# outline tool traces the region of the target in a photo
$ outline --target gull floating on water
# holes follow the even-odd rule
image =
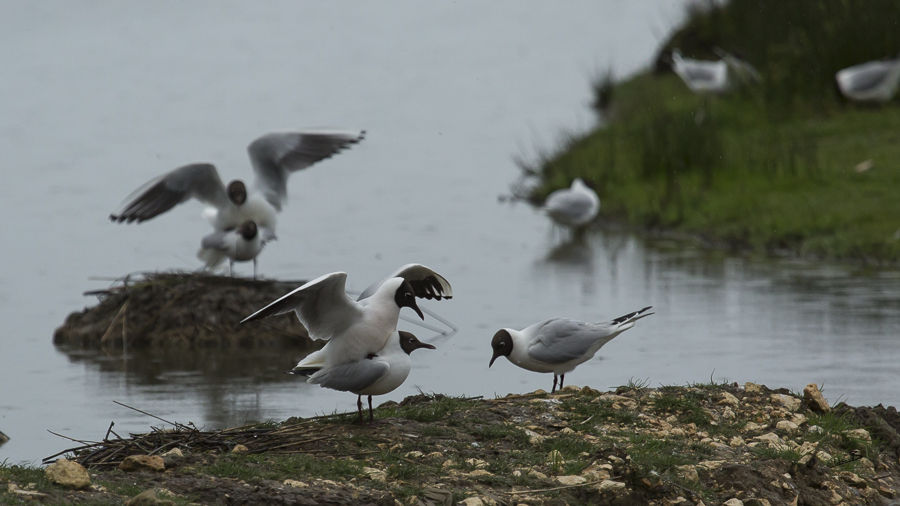
[[[322,349],[311,354],[301,361],[289,373],[309,376],[307,382],[340,391],[350,392],[358,395],[357,404],[360,424],[363,424],[363,412],[362,395],[368,395],[369,421],[374,422],[371,396],[389,393],[401,385],[408,377],[411,367],[410,355],[412,351],[422,348],[435,349],[433,345],[421,342],[413,334],[402,331],[395,331],[389,337],[385,346],[376,352],[360,359],[331,366],[326,365],[330,342]]]
[[[364,138],[365,131],[307,131],[288,133],[268,133],[253,141],[247,148],[254,172],[254,183],[250,191],[242,180],[235,180],[224,186],[215,166],[208,163],[189,164],[162,175],[146,183],[133,192],[119,209],[110,215],[111,220],[117,222],[140,222],[151,219],[192,198],[206,205],[202,214],[213,226],[216,233],[231,232],[251,221],[255,223],[262,244],[275,239],[276,217],[287,199],[287,178],[291,173],[302,170],[359,142]],[[199,256],[206,261],[217,256],[222,251],[220,237],[214,234],[203,241],[213,246],[213,252],[204,252],[208,248],[203,245]]]
[[[360,360],[383,349],[391,335],[396,331],[401,308],[410,307],[424,320],[424,315],[416,302],[416,298],[452,298],[452,289],[446,279],[427,267],[419,266],[418,275],[413,279],[408,280],[401,277],[393,277],[380,283],[374,293],[360,301],[355,301],[347,295],[345,286],[347,274],[342,272],[327,274],[305,284],[242,320],[240,325],[273,315],[295,312],[313,340],[330,340],[323,355],[323,365],[328,367]],[[437,281],[436,285],[429,283],[427,291],[421,282],[432,277]]]
[[[591,323],[561,318],[553,318],[536,323],[520,331],[507,328],[501,329],[493,336],[492,343],[493,355],[489,364],[489,368],[499,356],[504,356],[515,365],[530,371],[554,374],[554,381],[551,393],[556,391],[559,377],[559,389],[563,387],[564,375],[591,358],[601,347],[624,331],[633,327],[636,321],[652,314],[644,313],[652,307],[648,307],[605,322]]]
[[[575,178],[570,188],[556,190],[549,195],[541,209],[545,211],[554,221],[560,225],[573,228],[583,227],[590,223],[598,214],[600,207],[600,200],[596,193],[579,178]]]
[[[900,84],[900,55],[897,58],[873,61],[849,67],[837,72],[835,77],[839,90],[846,98],[856,101],[863,101],[886,102],[892,99]]]

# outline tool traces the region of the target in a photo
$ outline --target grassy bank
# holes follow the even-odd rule
[[[881,106],[846,104],[836,97],[832,77],[838,68],[896,52],[900,47],[898,35],[880,36],[900,4],[845,2],[811,3],[769,2],[779,15],[748,1],[731,1],[726,7],[697,11],[663,48],[662,55],[675,46],[690,56],[712,59],[712,47],[742,52],[763,73],[764,83],[723,96],[701,97],[693,94],[675,74],[646,71],[614,86],[607,125],[579,138],[573,138],[555,154],[522,169],[536,177],[536,183],[519,194],[538,204],[553,190],[567,186],[575,176],[593,182],[602,200],[601,219],[623,221],[637,227],[672,229],[736,248],[844,259],[862,259],[875,263],[900,261],[900,106],[897,101]],[[856,15],[835,13],[851,4]],[[816,40],[815,48],[801,41]]]
[[[84,462],[91,472],[92,488],[73,492],[50,482],[40,468],[0,465],[0,504],[21,504],[38,498],[43,504],[117,505],[149,489],[173,504],[377,504],[382,505],[509,504],[564,504],[679,505],[722,504],[737,498],[743,504],[872,505],[900,495],[900,466],[898,460],[900,417],[894,409],[839,406],[825,413],[821,405],[788,392],[751,384],[702,384],[653,388],[633,383],[605,393],[570,386],[552,395],[542,392],[491,399],[421,395],[381,406],[376,415],[383,423],[373,426],[355,424],[355,413],[310,419],[298,419],[207,433],[185,426],[105,443],[69,457]],[[177,447],[179,455],[165,454],[165,472],[119,470],[118,464],[130,454],[173,452]]]

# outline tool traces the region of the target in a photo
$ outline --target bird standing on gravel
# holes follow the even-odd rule
[[[295,366],[289,373],[309,376],[307,382],[340,391],[350,392],[358,395],[357,405],[359,414],[359,423],[363,424],[363,412],[362,395],[368,396],[369,422],[374,422],[372,403],[372,396],[387,394],[401,385],[408,377],[411,367],[410,355],[412,351],[422,348],[435,349],[433,345],[421,342],[413,334],[402,331],[395,331],[389,337],[385,346],[376,352],[360,359],[332,366],[326,366],[330,342],[322,349],[309,355]]]
[[[489,364],[489,368],[499,356],[504,356],[515,365],[530,371],[554,374],[554,381],[551,393],[557,391],[557,379],[561,390],[566,374],[582,363],[592,358],[601,347],[624,331],[633,327],[636,321],[652,314],[645,312],[651,308],[649,306],[610,321],[595,323],[591,323],[561,318],[553,318],[536,323],[520,331],[506,328],[500,330],[493,335],[492,343],[493,355]]]

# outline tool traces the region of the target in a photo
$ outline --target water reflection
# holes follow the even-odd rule
[[[83,366],[88,376],[97,378],[99,390],[118,393],[124,396],[166,400],[173,407],[186,402],[194,405],[201,418],[193,421],[217,427],[224,427],[249,421],[265,420],[270,417],[262,400],[264,392],[271,389],[289,390],[302,384],[305,379],[285,373],[315,348],[303,349],[243,349],[145,350],[129,351],[126,355],[78,348],[58,347],[71,363]],[[143,409],[148,406],[135,406]]]

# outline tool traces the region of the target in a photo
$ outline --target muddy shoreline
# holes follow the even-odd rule
[[[41,477],[43,470],[0,467],[0,489],[40,493],[44,504],[122,504],[143,492],[174,504],[406,505],[491,504],[744,505],[887,505],[900,503],[900,415],[895,408],[830,406],[813,390],[800,394],[748,383],[668,386],[653,389],[633,384],[608,392],[570,386],[552,396],[543,391],[494,399],[419,395],[378,407],[376,425],[357,425],[355,413],[285,421],[203,433],[185,425],[161,426],[146,434],[119,438],[112,434],[94,446],[68,451],[69,460],[85,463],[91,477],[90,489],[70,491]],[[125,466],[127,458],[157,459],[157,469]],[[0,502],[18,495],[0,492]]]

